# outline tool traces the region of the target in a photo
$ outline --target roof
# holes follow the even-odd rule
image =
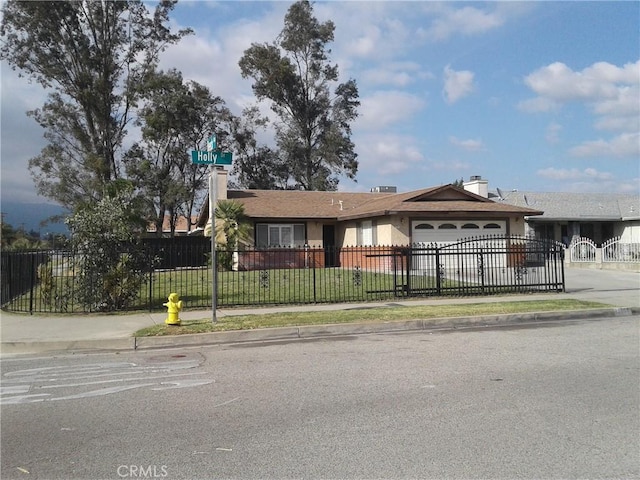
[[[181,215],[176,218],[175,232],[184,233],[189,231],[188,226],[187,218]],[[165,214],[163,221],[162,232],[171,232],[170,219],[170,215]],[[146,231],[156,233],[156,226],[154,222],[150,222]],[[197,216],[191,216],[191,230],[195,229],[198,218]]]
[[[495,202],[452,185],[443,185],[404,193],[380,192],[303,191],[289,190],[227,190],[228,200],[236,200],[244,205],[245,213],[249,218],[270,219],[306,220],[310,219],[340,221],[403,214],[408,216],[441,215],[476,216],[480,214],[488,216],[512,216],[539,215],[543,213],[536,209]],[[208,218],[208,200],[200,217],[200,223]]]
[[[503,196],[502,203],[539,209],[543,211],[543,215],[532,220],[539,221],[557,221],[561,220],[584,221],[609,221],[636,220],[640,219],[640,195],[624,194],[584,193],[580,192],[572,193],[534,192],[512,191],[510,192],[501,192]]]

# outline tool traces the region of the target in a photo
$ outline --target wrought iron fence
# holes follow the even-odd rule
[[[452,244],[422,244],[407,246],[348,247],[334,248],[307,247],[303,248],[253,249],[238,251],[218,250],[217,255],[218,265],[215,271],[217,287],[217,306],[224,307],[277,304],[297,304],[380,301],[394,298],[454,295],[460,296],[485,295],[498,293],[564,290],[564,249],[561,243],[521,237],[494,236],[471,239]],[[29,312],[86,312],[100,309],[100,305],[84,305],[78,301],[77,293],[81,262],[77,253],[66,251],[41,252],[2,252],[2,307],[7,310]],[[146,245],[147,267],[144,272],[144,281],[127,309],[161,310],[170,292],[177,292],[188,308],[203,308],[212,306],[213,270],[209,262],[210,246],[209,239],[187,242],[179,238]]]
[[[602,244],[602,252],[603,250],[602,258],[603,262],[640,263],[640,243],[626,243],[621,241],[621,237],[615,237],[608,240]]]
[[[594,241],[589,238],[583,237],[575,237],[569,246],[570,256],[571,262],[579,263],[583,262],[592,263],[596,261],[596,253],[597,247]]]

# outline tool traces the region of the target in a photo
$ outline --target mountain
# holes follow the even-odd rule
[[[40,232],[43,236],[49,233],[60,234],[68,234],[69,232],[66,226],[63,222],[49,223],[44,226],[40,226],[41,222],[53,216],[65,214],[65,209],[58,205],[46,203],[23,203],[8,201],[2,201],[0,208],[2,213],[3,221],[9,223],[16,229],[23,229],[28,232],[31,231]]]

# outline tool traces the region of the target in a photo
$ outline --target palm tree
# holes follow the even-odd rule
[[[215,226],[216,244],[224,247],[227,252],[221,252],[219,259],[220,265],[229,270],[232,269],[237,250],[239,249],[240,244],[248,242],[251,238],[251,229],[244,211],[244,207],[241,203],[231,200],[219,200],[215,209]]]

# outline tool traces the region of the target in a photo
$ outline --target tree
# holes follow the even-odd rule
[[[28,112],[45,130],[45,137],[49,143],[38,156],[30,160],[29,167],[39,193],[72,210],[80,204],[101,199],[109,182],[120,178],[121,147],[139,95],[139,87],[147,75],[154,69],[161,51],[191,31],[186,29],[173,34],[166,24],[177,0],[160,0],[152,16],[140,0],[100,1],[65,1],[57,2],[8,0],[2,9],[0,58],[51,92],[42,108]]]
[[[142,141],[133,145],[126,155],[124,161],[129,178],[139,185],[140,192],[147,202],[148,219],[156,224],[156,233],[160,235],[165,214],[169,213],[173,234],[177,217],[180,213],[190,220],[200,191],[206,186],[207,168],[203,165],[192,164],[189,149],[203,149],[205,141],[212,133],[216,133],[222,146],[232,141],[228,131],[234,119],[221,97],[213,96],[207,88],[195,82],[184,82],[181,74],[174,69],[167,72],[157,72],[151,75],[143,88],[145,101],[140,110],[139,124],[142,132]]]
[[[240,243],[250,240],[250,229],[247,218],[244,211],[244,206],[239,202],[232,200],[220,200],[215,207],[215,227],[216,243],[223,248],[218,254],[218,264],[228,271],[233,268],[234,253],[238,250]]]
[[[354,180],[358,167],[357,156],[350,138],[351,132],[350,123],[357,117],[358,91],[355,80],[351,79],[336,86],[332,95],[330,87],[338,81],[338,67],[329,63],[326,45],[334,39],[334,24],[330,21],[319,23],[313,15],[313,8],[307,0],[303,0],[292,4],[285,17],[284,27],[276,41],[271,44],[254,44],[245,51],[239,63],[243,77],[254,78],[253,91],[259,100],[271,100],[271,107],[280,120],[276,127],[276,139],[283,160],[287,164],[296,187],[308,190],[335,190],[339,181],[336,175],[343,174]]]
[[[112,311],[128,307],[137,296],[144,277],[147,263],[139,241],[139,234],[146,226],[140,222],[139,204],[132,186],[124,182],[117,182],[108,189],[103,198],[94,203],[82,204],[66,221],[71,233],[71,243],[77,255],[77,264],[80,273],[78,281],[78,294],[80,302],[91,310],[103,310]]]
[[[241,117],[236,117],[232,127],[233,146],[235,151],[232,173],[238,181],[230,185],[235,188],[275,190],[286,189],[290,173],[290,168],[281,157],[279,152],[265,145],[258,145],[256,138],[257,130],[264,127],[268,121],[265,117],[261,117],[256,107],[251,107],[244,110]]]
[[[237,249],[239,243],[248,241],[250,238],[250,229],[243,205],[237,201],[231,200],[219,200],[215,208],[216,229],[216,242],[229,248]]]

